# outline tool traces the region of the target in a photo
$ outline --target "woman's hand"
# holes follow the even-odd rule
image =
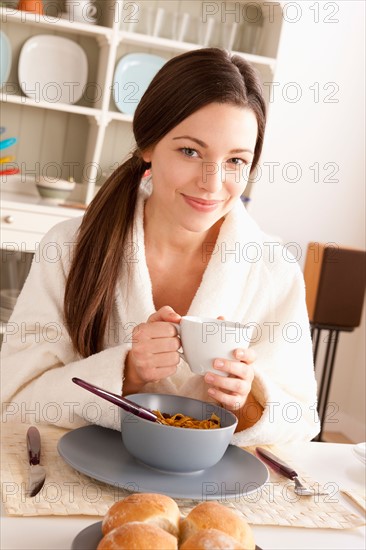
[[[254,377],[254,369],[252,365],[256,358],[255,352],[250,348],[245,350],[239,349],[234,351],[234,360],[216,359],[214,363],[214,367],[223,372],[227,372],[228,376],[224,377],[217,374],[209,373],[205,374],[205,381],[209,386],[208,393],[225,408],[233,412],[238,417],[238,423],[236,429],[237,432],[244,430],[254,425],[261,417],[263,413],[263,407],[256,400],[251,391],[252,384]]]
[[[175,328],[171,323],[178,323],[182,317],[169,306],[164,306],[149,317],[146,323],[141,323],[133,330],[132,337],[132,348],[127,355],[124,374],[123,393],[125,395],[140,391],[144,385],[150,382],[154,382],[170,376],[174,374],[180,359],[178,351],[181,345],[180,340],[177,336],[177,332]]]
[[[245,350],[241,349],[236,349],[233,354],[235,360],[219,359],[214,360],[214,368],[219,371],[227,373],[229,376],[222,376],[210,372],[205,375],[205,382],[210,386],[207,392],[227,409],[234,412],[240,410],[245,404],[249,395],[254,377],[254,370],[252,364],[256,358],[255,352],[249,348]]]

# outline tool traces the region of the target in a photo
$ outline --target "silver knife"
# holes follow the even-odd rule
[[[26,491],[26,497],[33,497],[39,493],[43,486],[45,481],[46,473],[45,469],[40,463],[41,440],[39,430],[33,426],[27,430],[27,441],[28,457],[30,466],[29,471],[29,482]]]

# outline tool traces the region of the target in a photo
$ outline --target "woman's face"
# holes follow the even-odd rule
[[[154,147],[143,154],[144,161],[151,163],[153,190],[148,202],[149,211],[158,216],[160,222],[184,228],[189,231],[198,232],[206,231],[229,212],[246,187],[250,171],[250,166],[253,160],[258,128],[255,114],[250,109],[228,104],[212,103],[195,112],[165,135]]]

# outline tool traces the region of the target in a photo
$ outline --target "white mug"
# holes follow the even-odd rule
[[[95,21],[95,16],[97,12],[97,7],[94,5],[93,0],[65,0],[65,4],[66,10],[69,16],[70,20],[74,20],[78,22],[84,22],[89,23]]]
[[[203,375],[207,372],[212,372],[227,377],[227,373],[215,369],[213,365],[215,359],[225,359],[234,360],[233,351],[238,348],[243,349],[248,348],[251,338],[253,330],[252,326],[224,320],[191,316],[184,316],[181,320],[180,324],[173,323],[177,330],[181,340],[183,351],[180,355],[188,364],[191,370],[196,374]]]

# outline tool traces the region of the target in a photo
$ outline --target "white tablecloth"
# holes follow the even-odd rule
[[[29,518],[19,517],[4,517],[2,510],[1,521],[1,550],[69,550],[73,539],[81,529],[102,518],[84,517],[33,517]],[[312,442],[299,445],[286,446],[286,456],[291,456],[300,469],[305,471],[320,483],[335,483],[340,489],[363,491],[366,483],[365,472],[365,466],[355,456],[351,445]],[[343,550],[364,549],[366,545],[366,529],[362,527],[352,530],[310,529],[301,528],[253,526],[256,542],[263,550],[326,550]],[[341,494],[336,495],[346,507],[362,516],[362,510]]]

